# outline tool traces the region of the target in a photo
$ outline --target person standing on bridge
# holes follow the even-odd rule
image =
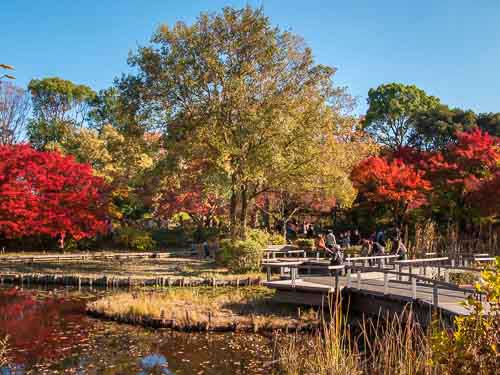
[[[336,247],[337,245],[336,239],[334,234],[333,233],[332,229],[328,230],[328,233],[326,237],[326,246],[330,249],[332,249]]]
[[[407,249],[404,244],[401,238],[394,238],[393,242],[392,243],[392,247],[394,255],[399,255],[399,260],[406,260],[407,258]]]

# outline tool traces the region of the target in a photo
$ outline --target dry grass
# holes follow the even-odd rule
[[[9,353],[10,351],[8,345],[8,336],[5,337],[1,339],[0,340],[0,368],[7,366],[9,362]]]
[[[216,329],[236,325],[242,329],[258,331],[290,328],[298,325],[313,324],[318,323],[317,315],[313,310],[299,315],[289,307],[278,305],[271,300],[273,291],[262,287],[254,287],[250,288],[228,289],[196,288],[177,288],[168,290],[164,292],[144,292],[122,293],[106,297],[89,304],[88,310],[110,317],[124,320],[153,319],[162,319],[175,322],[175,327],[186,329],[197,326],[208,326]]]
[[[362,375],[432,375],[437,374],[431,363],[431,351],[427,335],[407,316],[404,320],[396,315],[379,321],[362,320],[358,327],[350,327],[339,309],[335,309],[329,322],[322,320],[322,327],[318,334],[305,337],[301,335],[296,335],[291,338],[285,338],[278,346],[279,375],[341,375],[345,374]],[[352,330],[357,330],[359,334],[354,334]]]

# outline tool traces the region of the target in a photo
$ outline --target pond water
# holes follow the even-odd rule
[[[265,365],[272,360],[272,346],[270,340],[259,335],[239,334],[214,334],[200,333],[196,334],[180,333],[167,330],[153,330],[94,319],[85,315],[84,307],[89,298],[95,298],[97,294],[83,294],[65,290],[22,290],[13,289],[0,289],[0,339],[8,334],[9,352],[9,366],[0,368],[0,375],[43,374],[80,374],[125,375],[166,374],[170,375],[195,374],[217,375],[256,374],[268,374],[272,371]]]

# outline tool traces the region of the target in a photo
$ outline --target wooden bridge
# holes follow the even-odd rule
[[[360,313],[377,315],[385,311],[400,312],[406,309],[409,303],[424,325],[430,321],[431,312],[438,312],[451,322],[456,315],[465,315],[470,312],[462,304],[469,296],[482,300],[483,296],[475,291],[472,286],[460,286],[450,283],[450,275],[454,273],[472,272],[477,274],[481,269],[472,267],[472,261],[483,263],[495,260],[486,254],[482,254],[472,259],[465,258],[455,259],[440,257],[406,260],[397,260],[398,256],[392,255],[369,257],[348,257],[344,266],[330,266],[328,260],[304,259],[287,259],[268,260],[262,264],[267,272],[267,281],[265,285],[276,290],[276,299],[282,302],[305,305],[324,306],[328,298],[338,292],[349,301],[349,310]],[[273,269],[279,269],[279,279],[273,281]],[[485,303],[485,309],[489,308]]]

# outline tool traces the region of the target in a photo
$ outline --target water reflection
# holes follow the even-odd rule
[[[159,375],[175,375],[167,369],[168,365],[167,359],[163,355],[159,354],[150,354],[140,360],[140,367],[146,371],[141,371],[138,375],[148,375],[152,373],[152,372]]]
[[[186,334],[169,331],[155,331],[88,318],[84,313],[85,296],[70,294],[64,291],[55,293],[29,292],[15,289],[5,290],[0,289],[0,337],[6,334],[10,335],[9,343],[12,349],[10,369],[0,369],[0,375],[62,374],[101,375],[141,375],[145,374],[174,375],[197,374],[214,375],[261,374],[271,372],[265,369],[264,363],[270,361],[272,356],[269,340],[257,335],[209,334]]]

